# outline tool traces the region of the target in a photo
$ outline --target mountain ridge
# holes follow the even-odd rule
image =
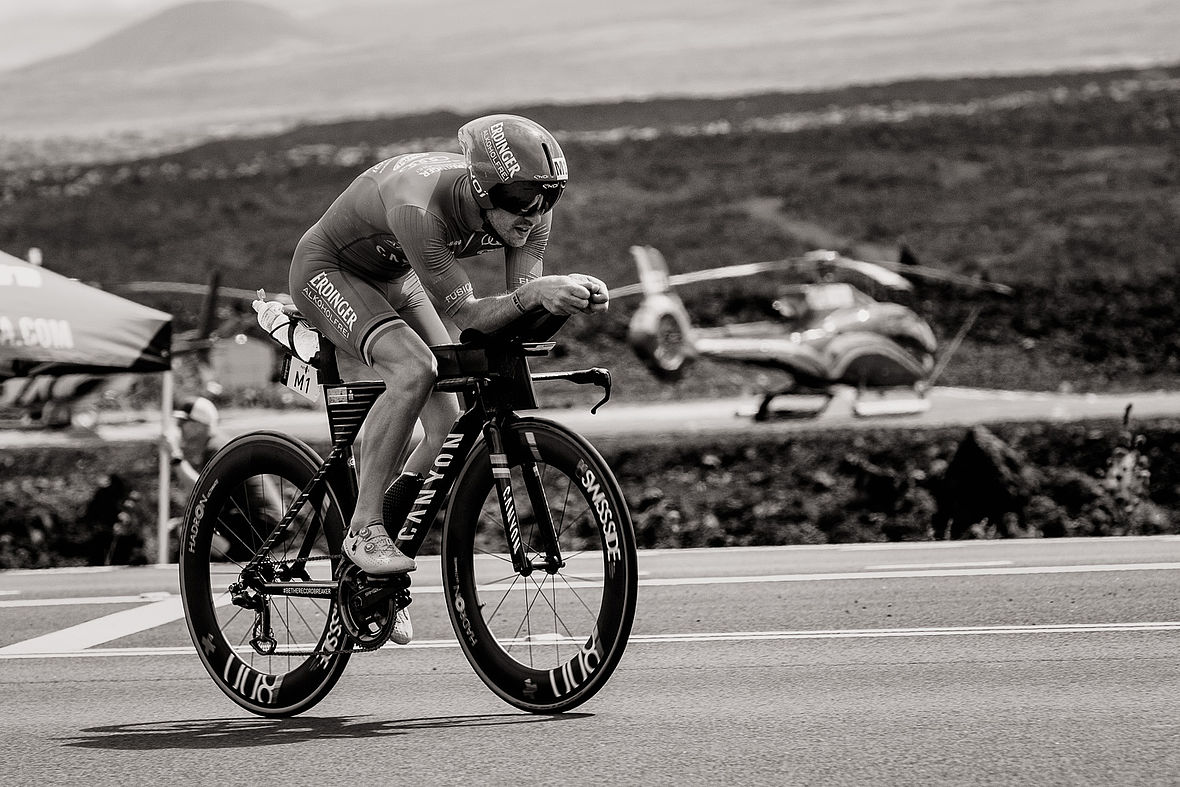
[[[543,24],[521,24],[528,7],[516,0],[490,5],[477,0],[454,0],[446,14],[425,1],[357,5],[353,0],[308,18],[252,0],[209,0],[175,7],[76,52],[0,74],[0,141],[125,135],[222,134],[227,130],[445,110],[467,112],[530,104],[605,103],[675,96],[690,98],[815,90],[931,77],[946,78],[1141,67],[1180,60],[1180,43],[1170,32],[1180,27],[1180,3],[1159,5],[1157,0],[1124,0],[1116,13],[1106,0],[1040,0],[1035,25],[1025,24],[1017,3],[959,0],[953,13],[929,14],[929,0],[897,0],[882,14],[876,0],[850,0],[837,4],[785,3],[775,0],[730,0],[724,7],[684,5],[680,0],[600,0],[591,7],[559,6],[547,9]],[[1050,46],[1040,30],[1056,31]]]
[[[245,60],[284,46],[316,47],[325,42],[314,29],[283,10],[252,0],[205,0],[176,5],[121,29],[77,51],[35,62],[0,75],[18,79],[36,81],[73,75],[153,69],[167,69],[209,63],[218,59]]]

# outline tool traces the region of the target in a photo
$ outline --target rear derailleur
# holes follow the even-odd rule
[[[273,566],[265,563],[256,568],[248,575],[245,571],[239,581],[230,585],[229,590],[233,604],[241,608],[254,611],[256,616],[249,642],[252,648],[261,655],[271,655],[276,652],[277,644],[271,624],[270,607],[268,597],[255,588],[255,584],[274,579]]]

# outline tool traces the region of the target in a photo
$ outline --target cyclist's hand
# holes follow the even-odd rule
[[[591,307],[590,299],[592,294],[589,288],[572,276],[558,275],[542,276],[520,287],[522,292],[527,288],[531,297],[539,305],[554,314],[567,316],[588,311]]]
[[[252,306],[256,313],[259,325],[265,330],[270,332],[280,327],[288,320],[281,302],[256,299],[252,302]]]
[[[178,460],[183,458],[183,453],[180,442],[180,435],[178,430],[174,428],[168,428],[159,438],[161,446],[169,453],[170,458]]]
[[[575,273],[569,276],[584,286],[590,291],[589,307],[586,311],[593,312],[605,312],[609,306],[609,294],[607,286],[598,278],[584,274]]]

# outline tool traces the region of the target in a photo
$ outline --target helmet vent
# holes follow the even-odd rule
[[[548,144],[542,142],[542,148],[545,153],[551,175],[558,175],[554,162],[553,157]]]

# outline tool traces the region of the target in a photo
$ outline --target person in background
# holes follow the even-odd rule
[[[200,470],[208,460],[225,442],[218,429],[220,419],[218,408],[206,397],[183,398],[172,413],[174,429],[168,430],[167,437],[174,477],[182,494],[186,499],[198,479]]]
[[[169,452],[174,484],[171,504],[173,512],[182,513],[186,507],[188,498],[198,479],[202,467],[225,442],[218,429],[220,418],[218,408],[206,397],[187,397],[180,400],[173,411],[171,428],[166,430],[164,438]],[[229,540],[219,533],[214,536],[212,550],[225,555],[239,552],[233,549]],[[171,528],[175,538],[180,539],[181,516],[170,517]]]
[[[183,398],[172,414],[174,428],[168,431],[167,439],[179,503],[178,510],[183,511],[203,467],[228,440],[219,428],[220,416],[217,407],[206,397]],[[250,560],[274,527],[281,519],[286,507],[282,494],[271,478],[255,476],[245,480],[241,497],[231,509],[238,512],[249,512],[251,518],[227,519],[220,530],[214,534],[211,550],[214,556],[240,562]],[[172,520],[174,529],[179,527],[180,518],[175,516]],[[282,550],[281,541],[274,547],[277,552]]]

